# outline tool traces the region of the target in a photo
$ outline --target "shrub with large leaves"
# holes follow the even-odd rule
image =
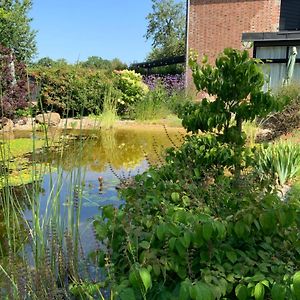
[[[180,158],[169,153],[169,163],[158,170],[151,169],[143,175],[137,176],[135,186],[123,191],[123,195],[126,199],[126,205],[120,209],[116,209],[111,206],[104,207],[102,217],[98,217],[94,223],[97,236],[107,250],[99,253],[100,265],[104,267],[105,263],[109,262],[109,270],[113,270],[114,282],[113,291],[118,294],[117,299],[128,299],[121,293],[131,291],[132,299],[159,299],[293,299],[297,299],[295,290],[291,288],[294,274],[299,270],[300,258],[299,230],[300,226],[300,199],[289,203],[282,202],[276,195],[268,192],[268,186],[260,186],[250,175],[242,181],[242,185],[236,187],[233,178],[218,174],[210,182],[210,177],[200,176],[189,156],[183,158],[188,152],[182,151]],[[140,271],[147,272],[148,284],[146,287]],[[275,297],[280,292],[281,298]]]
[[[248,149],[245,144],[245,135],[242,131],[242,123],[246,120],[252,120],[258,115],[264,115],[275,106],[274,99],[270,94],[259,91],[263,84],[263,76],[255,60],[250,59],[247,53],[228,48],[217,60],[215,68],[206,64],[200,67],[192,60],[193,77],[198,90],[205,90],[216,97],[214,101],[205,100],[199,104],[188,104],[183,112],[184,124],[189,131],[198,132],[198,130],[210,133],[202,136],[194,135],[187,137],[182,147],[167,151],[166,164],[159,168],[152,168],[143,174],[135,177],[134,185],[123,190],[122,194],[126,202],[119,210],[110,206],[103,207],[102,214],[94,222],[97,238],[104,244],[98,255],[100,266],[105,266],[108,283],[117,299],[149,299],[196,300],[235,299],[244,300],[251,299],[296,300],[300,298],[299,281],[300,249],[300,196],[284,203],[280,200],[268,178],[262,180],[250,169],[253,162],[252,149]]]

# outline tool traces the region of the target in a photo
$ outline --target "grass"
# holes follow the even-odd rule
[[[113,127],[115,123],[118,119],[117,112],[117,96],[115,92],[113,91],[111,86],[108,86],[104,97],[103,105],[103,109],[102,113],[100,117],[101,124],[101,128],[108,129]]]
[[[250,147],[253,147],[256,143],[256,138],[260,129],[255,122],[256,121],[251,122],[247,121],[249,122],[245,122],[243,126],[243,131],[246,133],[247,137],[247,142]]]
[[[166,117],[166,116],[170,114],[170,110],[168,108],[166,104],[165,104],[161,101],[157,101],[150,96],[147,97],[135,104],[133,115],[136,120],[140,121],[153,120],[162,119]]]
[[[43,139],[36,139],[36,133],[33,131],[33,139],[2,140],[0,148],[2,169],[1,175],[0,202],[1,211],[0,220],[0,299],[23,299],[28,296],[32,299],[56,299],[56,295],[67,293],[70,282],[76,282],[80,279],[79,270],[79,263],[82,258],[80,247],[79,227],[82,197],[82,183],[85,171],[80,168],[65,174],[59,166],[52,166],[39,163],[38,158],[39,153],[46,155],[54,149],[50,146],[56,145],[56,150],[60,157],[66,150],[63,143],[57,144],[57,140],[51,140],[45,128]],[[49,192],[42,211],[42,205],[40,201],[41,179],[47,172],[49,176]],[[61,192],[65,183],[69,186],[65,201],[69,204],[65,207],[61,207]],[[79,151],[79,157],[84,151]],[[75,159],[81,160],[82,156]],[[79,148],[82,148],[82,140]],[[18,185],[17,189],[12,185]]]
[[[136,120],[139,122],[143,124],[158,125],[165,125],[171,127],[182,127],[182,120],[176,115],[171,113],[167,115],[162,117],[163,118],[158,118],[142,120]]]

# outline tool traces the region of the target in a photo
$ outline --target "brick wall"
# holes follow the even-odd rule
[[[205,54],[207,55],[212,62],[220,52],[226,47],[242,48],[241,38],[243,32],[269,32],[278,31],[279,26],[280,8],[280,0],[190,0],[189,27],[189,33],[188,38],[189,48],[197,50],[201,58]]]

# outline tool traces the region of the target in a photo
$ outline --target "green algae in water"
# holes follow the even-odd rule
[[[49,169],[47,165],[44,165],[34,162],[33,157],[34,154],[45,146],[45,140],[34,140],[30,138],[18,138],[20,139],[2,140],[0,147],[1,172],[0,179],[0,189],[7,185],[12,186],[26,185],[36,180],[39,180],[44,173]]]

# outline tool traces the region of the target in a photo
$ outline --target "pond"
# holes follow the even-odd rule
[[[101,207],[111,204],[117,207],[125,202],[119,197],[118,190],[120,183],[126,184],[135,175],[144,171],[152,164],[160,164],[166,148],[183,142],[183,132],[176,129],[169,129],[167,133],[163,127],[150,130],[144,129],[126,129],[95,131],[70,131],[48,136],[48,143],[56,146],[34,153],[29,155],[31,161],[39,162],[34,166],[41,169],[38,184],[34,191],[39,190],[37,197],[38,201],[35,208],[39,214],[41,222],[46,224],[50,219],[56,219],[67,227],[79,220],[79,229],[83,251],[86,255],[95,248],[96,243],[92,228],[93,217],[101,212]],[[32,221],[32,205],[28,204],[23,214],[27,220]],[[43,134],[35,134],[34,139],[39,146],[44,139]],[[31,133],[17,133],[16,138],[33,138]],[[48,165],[45,170],[41,165]]]

